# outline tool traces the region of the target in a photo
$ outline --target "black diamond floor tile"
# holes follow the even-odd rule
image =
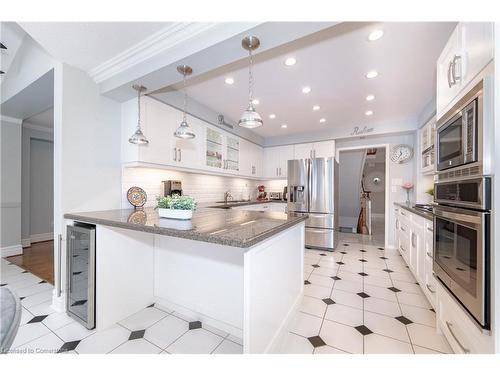
[[[80,301],[76,301],[70,306],[77,306],[85,304],[88,301],[86,300],[78,300]]]
[[[367,260],[363,259],[357,259],[361,262],[367,262]]]
[[[343,280],[340,278],[341,277],[335,276],[330,277],[334,280]]]
[[[48,282],[44,280],[43,280],[38,283],[39,284],[43,284]]]
[[[304,285],[309,285],[312,283],[308,281],[309,280],[304,280]]]
[[[24,297],[21,297],[18,299],[22,300],[26,298],[27,297],[22,296]]]
[[[390,273],[395,272],[389,269],[384,269],[382,270],[388,273]]]
[[[435,313],[435,310],[432,308],[430,308],[430,312],[431,311]]]
[[[361,292],[357,293],[357,295],[363,298],[366,298],[371,297],[369,295],[364,292]]]
[[[8,285],[9,284],[0,284],[0,288],[1,287]]]
[[[361,272],[357,274],[360,274],[358,275],[364,276],[368,276],[368,274],[364,272]]]
[[[360,252],[368,252],[366,250],[362,249],[361,248]]]
[[[28,271],[24,270],[26,271],[21,272],[24,273],[28,273]]]
[[[145,332],[144,328],[143,330],[132,331],[130,335],[128,340],[133,340],[143,338],[145,333]]]
[[[384,250],[384,248],[380,247],[378,247],[378,250]]]
[[[335,304],[335,303],[331,298],[327,298],[322,300],[325,304],[330,305]]]
[[[342,265],[346,264],[340,261],[339,261],[337,262],[335,263],[337,264]]]
[[[383,257],[378,257],[381,259],[386,260],[389,258],[385,257],[381,256]]]
[[[67,351],[71,351],[75,349],[77,347],[81,340],[76,340],[78,341],[65,342],[58,351],[58,353],[62,353]]]
[[[406,325],[413,323],[414,322],[409,319],[403,316],[397,316],[399,317],[395,317],[395,319],[402,323]]]
[[[343,246],[351,246],[348,244],[344,243]]]
[[[82,273],[82,271],[76,271],[78,272],[73,272],[73,275],[78,275]]]
[[[151,308],[155,306],[156,305],[154,303],[148,306],[146,307]]]
[[[37,323],[42,321],[49,315],[39,315],[41,316],[36,316],[31,319],[31,320],[27,322],[27,324],[32,323]]]
[[[317,347],[325,346],[326,344],[320,336],[314,336],[308,338],[309,342],[316,348]]]
[[[356,330],[364,336],[369,334],[373,333],[369,328],[364,325],[362,325],[354,327]]]
[[[345,255],[346,254],[348,253],[344,251],[341,251],[340,253]]]
[[[389,287],[386,289],[388,289],[396,293],[399,292],[401,292],[401,290],[395,287]]]
[[[313,264],[312,267],[314,268],[318,268],[321,267],[317,264]]]
[[[194,322],[189,322],[189,330],[197,329],[202,328],[202,324],[201,321],[192,321]]]
[[[322,253],[318,254],[321,256],[326,256],[326,254]]]

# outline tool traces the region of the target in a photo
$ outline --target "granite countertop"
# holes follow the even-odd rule
[[[433,220],[433,213],[423,209],[413,206],[416,204],[414,203],[410,203],[408,204],[405,202],[402,203],[396,202],[394,204],[411,212],[423,217],[428,220]]]
[[[157,211],[152,208],[136,209],[126,209],[64,214],[65,218],[77,221],[152,233],[236,247],[245,248],[251,247],[268,238],[307,219],[307,215],[294,213],[251,211],[201,207],[194,212],[192,220],[177,220],[160,218]]]

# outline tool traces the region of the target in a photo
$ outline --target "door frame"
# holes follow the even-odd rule
[[[373,148],[385,148],[385,205],[384,236],[384,248],[388,248],[389,244],[388,240],[389,234],[390,215],[389,202],[389,191],[390,187],[389,180],[389,156],[390,144],[374,144],[370,145],[356,146],[336,148],[335,154],[335,158],[338,163],[340,168],[340,152],[344,151],[359,150]]]

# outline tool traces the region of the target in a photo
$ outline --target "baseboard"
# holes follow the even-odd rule
[[[16,245],[5,247],[0,248],[0,253],[1,257],[7,257],[11,256],[20,255],[23,253],[23,249],[21,245],[19,244],[20,245]]]
[[[54,236],[52,232],[49,233],[35,234],[34,234],[30,236],[30,242],[33,243],[46,241],[53,240]]]
[[[31,245],[31,239],[29,238],[25,239],[21,239],[21,245],[23,248],[30,247]]]
[[[65,310],[65,293],[61,291],[61,294],[58,298],[56,288],[54,288],[53,293],[51,308],[58,312],[64,312]]]

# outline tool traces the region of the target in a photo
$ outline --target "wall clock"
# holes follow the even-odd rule
[[[399,164],[405,163],[411,160],[414,154],[413,147],[409,145],[401,144],[393,146],[390,152],[390,158],[392,162]]]

